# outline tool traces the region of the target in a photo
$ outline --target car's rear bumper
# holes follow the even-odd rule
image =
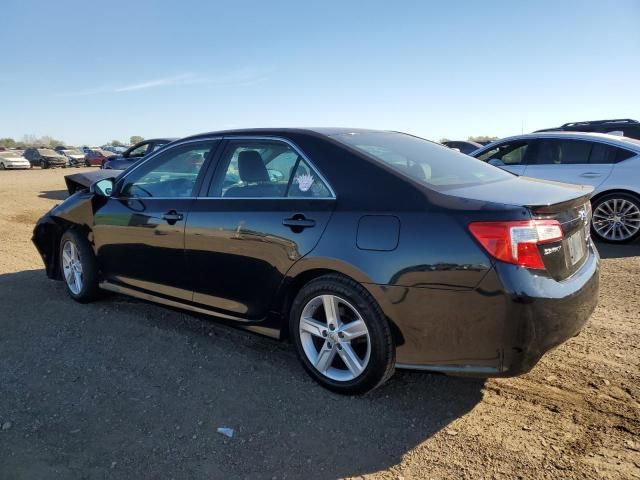
[[[499,262],[474,289],[383,287],[387,315],[398,329],[397,367],[441,372],[449,374],[487,377],[492,376],[513,376],[530,371],[545,353],[580,332],[597,304],[599,281],[599,256],[593,245],[586,261],[574,275],[561,282],[537,274],[532,271]]]
[[[515,268],[507,264],[497,265],[496,270],[511,300],[505,331],[505,344],[501,376],[512,376],[530,371],[545,353],[576,335],[581,331],[597,305],[599,286],[599,257],[595,246],[591,245],[589,254],[584,264],[570,278],[559,282],[545,277],[535,276],[529,271]]]

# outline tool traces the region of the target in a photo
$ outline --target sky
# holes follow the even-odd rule
[[[243,1],[130,1],[3,0],[0,27],[0,136],[21,139],[25,134],[48,135],[71,144],[102,144],[115,139],[126,141],[134,134],[145,137],[182,136],[230,128],[335,126],[400,130],[431,139],[464,139],[472,135],[506,136],[581,120],[640,117],[640,0],[484,1],[333,1]]]

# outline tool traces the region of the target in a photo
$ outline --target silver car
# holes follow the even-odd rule
[[[591,198],[593,215],[592,232],[598,239],[613,243],[624,243],[637,239],[640,235],[640,141],[632,138],[596,133],[568,132],[541,132],[505,138],[474,151],[469,155],[519,175],[568,183],[592,185],[595,189]]]

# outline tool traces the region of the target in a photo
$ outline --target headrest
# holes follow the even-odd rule
[[[241,151],[238,156],[238,167],[240,179],[244,182],[248,183],[265,182],[269,182],[269,174],[258,151],[252,150],[248,150],[246,151]]]

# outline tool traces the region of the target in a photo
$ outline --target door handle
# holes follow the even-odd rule
[[[587,172],[583,173],[579,176],[586,178],[594,178],[602,176],[602,174],[597,172]]]
[[[179,221],[183,219],[183,214],[179,213],[174,210],[169,211],[164,214],[163,213],[162,219],[166,221],[168,224],[172,225]]]
[[[293,231],[297,230],[301,231],[302,229],[314,227],[315,225],[315,221],[311,219],[307,219],[304,215],[298,214],[290,218],[284,219],[282,222],[283,225],[292,228]]]

